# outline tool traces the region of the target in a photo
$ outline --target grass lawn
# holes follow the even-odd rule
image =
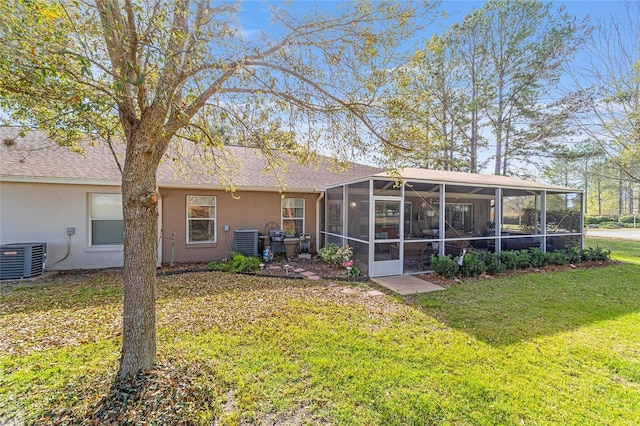
[[[29,423],[81,423],[95,415],[107,415],[123,423],[188,424],[352,424],[356,425],[495,424],[631,425],[640,423],[640,243],[588,239],[586,244],[610,247],[614,258],[625,261],[624,265],[541,274],[530,274],[457,284],[447,290],[405,299],[392,296],[370,296],[366,285],[329,287],[321,282],[270,279],[220,273],[177,275],[158,279],[158,366],[140,379],[131,391],[110,388],[118,363],[121,328],[121,279],[113,273],[95,273],[62,285],[18,289],[0,297],[0,424],[12,418]]]

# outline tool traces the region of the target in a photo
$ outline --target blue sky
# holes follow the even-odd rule
[[[618,9],[622,2],[618,0],[600,0],[594,1],[582,0],[559,2],[550,2],[555,5],[565,5],[569,13],[578,17],[583,17],[587,15],[594,17],[605,15]],[[444,0],[440,7],[440,11],[446,11],[448,16],[446,20],[439,19],[433,27],[433,31],[440,31],[448,27],[451,23],[460,21],[472,9],[481,7],[484,1],[450,0]],[[269,22],[265,15],[266,11],[264,2],[260,0],[250,0],[241,2],[242,11],[241,18],[245,31],[269,30]],[[268,3],[280,5],[289,9],[298,10],[302,12],[318,8],[330,10],[335,10],[339,2],[333,1],[311,0],[301,0],[292,2],[274,1]]]
[[[454,23],[459,22],[470,12],[474,9],[479,9],[485,1],[467,1],[445,0],[439,7],[439,12],[446,12],[446,18],[439,17],[425,30],[417,34],[414,40],[420,48],[423,42],[434,33],[440,33],[444,31]],[[580,19],[588,16],[592,25],[602,18],[608,18],[610,14],[623,13],[624,2],[617,0],[605,1],[607,0],[591,1],[580,0],[582,1],[555,1],[550,3],[557,7],[564,5],[567,13]],[[266,6],[264,1],[252,0],[241,2],[242,13],[240,15],[240,22],[246,34],[255,34],[260,31],[273,32],[274,28],[270,23]],[[325,9],[330,12],[336,10],[340,2],[332,1],[319,1],[301,0],[291,2],[275,1],[268,4],[275,4],[291,12],[302,15],[317,9]],[[576,62],[589,56],[588,51],[582,51],[576,56]],[[483,155],[493,154],[488,150]]]

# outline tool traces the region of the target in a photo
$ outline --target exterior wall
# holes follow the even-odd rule
[[[123,266],[123,247],[90,247],[89,235],[88,202],[89,193],[120,193],[120,187],[114,186],[53,184],[0,182],[0,243],[43,242],[47,243],[46,270],[53,270],[101,268]],[[67,232],[68,227],[76,228],[74,233],[69,240]],[[67,253],[70,246],[69,256],[61,261]]]
[[[277,192],[241,191],[234,193],[218,190],[160,188],[162,202],[162,263],[169,263],[173,257],[173,262],[204,261],[219,260],[230,257],[233,250],[234,229],[256,229],[261,233],[265,233],[265,225],[272,221],[281,226],[281,194]],[[187,195],[199,195],[216,196],[216,243],[187,243],[186,204]],[[315,193],[287,193],[286,197],[305,198],[305,232],[311,233],[314,241],[318,237],[314,234],[316,227],[316,201],[320,194]],[[287,242],[287,251],[290,256],[294,255],[299,243],[299,239],[293,239]],[[224,231],[224,225],[229,225],[229,232]]]

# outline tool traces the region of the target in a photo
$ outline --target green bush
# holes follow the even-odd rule
[[[575,247],[572,247],[566,250],[565,251],[565,255],[567,259],[567,263],[575,264],[576,263],[580,263],[582,258],[581,250]]]
[[[530,248],[529,250],[530,262],[530,266],[536,268],[546,266],[549,264],[549,256],[544,252],[538,248]]]
[[[222,262],[212,261],[207,264],[208,268],[213,270],[216,271],[227,271],[230,269],[231,265],[227,262]]]
[[[508,251],[504,251],[500,252],[499,257],[500,262],[505,266],[505,269],[509,270],[516,269],[518,264],[518,255],[514,251],[510,250]]]
[[[599,224],[599,227],[605,229],[615,229],[622,228],[626,225],[625,224],[620,222],[614,221],[611,221],[607,222],[603,222]]]
[[[344,247],[340,247],[334,243],[328,243],[318,251],[319,256],[327,263],[340,265],[351,258],[353,254],[353,251],[348,245]]]
[[[607,216],[585,216],[585,223],[586,225],[593,224],[598,224],[606,222],[613,222],[615,219],[611,217]]]
[[[586,262],[587,261],[602,261],[610,259],[610,251],[606,249],[599,247],[589,247],[582,250],[581,255],[581,260]]]
[[[459,273],[464,276],[469,276],[467,277],[482,275],[486,270],[486,266],[483,260],[478,256],[476,252],[469,252],[464,254],[462,258],[462,264],[459,268]],[[455,262],[459,265],[457,261]]]
[[[565,265],[569,262],[567,257],[564,251],[556,251],[551,253],[547,253],[549,262],[549,264],[554,265]]]
[[[259,267],[260,261],[259,257],[251,256],[246,256],[240,253],[234,253],[230,262],[230,270],[234,272],[250,272],[255,270]]]
[[[531,261],[530,252],[527,250],[519,250],[514,252],[516,255],[517,259],[516,268],[519,269],[525,269],[531,267]]]
[[[334,243],[327,243],[325,246],[318,251],[318,255],[322,258],[324,262],[329,263],[336,263],[333,261],[336,256],[337,249],[340,248]]]
[[[479,252],[479,258],[484,262],[487,274],[496,274],[505,271],[505,266],[500,262],[498,254],[487,251]]]
[[[350,278],[355,277],[359,277],[363,274],[362,273],[359,268],[355,267],[357,266],[352,266],[352,268],[346,272],[346,276]]]
[[[450,278],[457,274],[459,270],[459,266],[457,262],[452,258],[448,255],[443,256],[431,255],[431,264],[433,271],[437,274],[442,276],[446,278]]]
[[[634,215],[624,215],[626,216],[621,216],[618,220],[619,222],[629,224],[633,224],[634,222]],[[639,220],[636,216],[636,223],[640,223],[640,218]]]

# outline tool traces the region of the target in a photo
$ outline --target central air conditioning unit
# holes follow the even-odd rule
[[[43,274],[45,268],[46,252],[46,243],[15,243],[0,245],[0,279],[4,280],[28,278]]]
[[[258,256],[258,246],[259,234],[257,229],[235,229],[234,232],[234,251],[242,254],[246,256]]]

